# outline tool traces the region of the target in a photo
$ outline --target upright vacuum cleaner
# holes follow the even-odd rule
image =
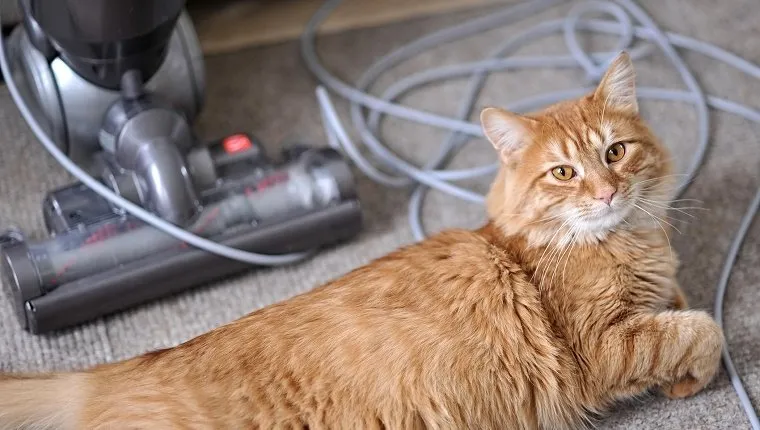
[[[8,37],[5,47],[10,73],[3,78],[16,86],[30,112],[59,149],[109,189],[163,219],[194,234],[234,248],[271,255],[310,251],[352,238],[361,229],[361,213],[353,176],[346,161],[334,150],[292,146],[277,160],[270,159],[254,136],[238,132],[211,142],[199,142],[190,127],[203,105],[205,72],[199,42],[182,0],[20,0],[24,18]],[[48,193],[41,206],[50,239],[29,243],[20,230],[10,230],[0,241],[4,287],[15,306],[21,326],[34,334],[58,330],[252,268],[249,264],[194,247],[137,218],[84,184],[76,183]]]

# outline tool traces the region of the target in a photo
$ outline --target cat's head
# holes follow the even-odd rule
[[[486,108],[480,113],[484,132],[499,154],[502,166],[488,197],[489,216],[508,233],[527,233],[534,242],[545,242],[558,230],[571,231],[577,240],[596,241],[604,239],[611,230],[631,225],[648,212],[653,216],[661,215],[667,191],[673,190],[670,156],[640,117],[636,96],[635,73],[629,55],[623,52],[613,61],[595,91],[577,100],[562,102],[530,115],[520,115],[496,108]]]

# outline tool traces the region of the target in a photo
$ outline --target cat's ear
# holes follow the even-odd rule
[[[593,98],[609,107],[633,114],[638,114],[638,106],[636,94],[636,78],[633,64],[629,54],[623,51],[612,61],[601,81],[594,93]]]
[[[485,135],[500,155],[504,161],[509,159],[512,154],[525,146],[529,135],[530,127],[534,120],[519,115],[502,109],[489,107],[482,110],[480,116],[481,124]]]

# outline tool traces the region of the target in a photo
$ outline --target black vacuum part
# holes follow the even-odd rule
[[[26,27],[37,47],[43,52],[50,51],[53,45],[60,56],[77,74],[98,86],[118,90],[122,76],[127,70],[138,69],[147,81],[158,69],[164,60],[168,44],[178,18],[185,4],[185,0],[20,0],[21,6],[25,13]]]

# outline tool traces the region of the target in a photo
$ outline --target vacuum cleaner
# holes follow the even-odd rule
[[[4,81],[13,84],[34,120],[69,159],[117,195],[191,234],[240,251],[274,255],[307,254],[352,238],[361,230],[362,218],[353,176],[347,162],[334,149],[300,145],[284,148],[278,159],[270,158],[254,135],[234,132],[210,142],[201,141],[192,131],[192,123],[202,109],[205,85],[204,64],[199,42],[182,0],[20,0],[24,20],[10,34],[4,46],[8,68]],[[36,334],[62,329],[251,269],[254,265],[199,248],[135,216],[86,184],[78,182],[50,192],[41,204],[49,239],[30,242],[19,229],[11,229],[0,237],[0,258],[4,287],[16,310],[22,328]]]

